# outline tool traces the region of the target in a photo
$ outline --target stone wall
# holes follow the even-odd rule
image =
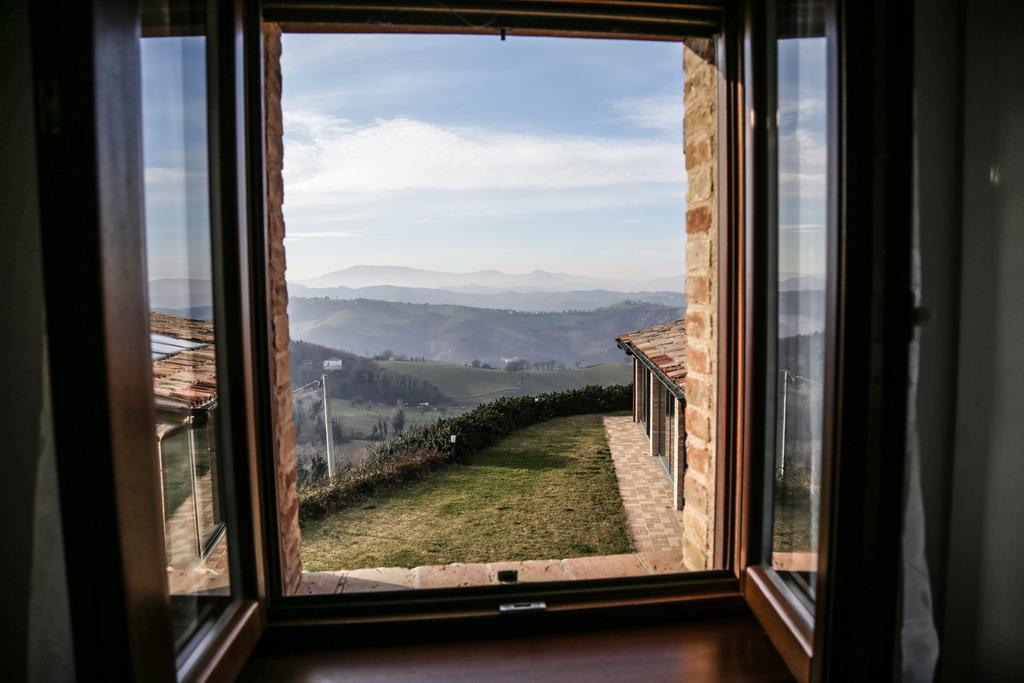
[[[686,471],[683,484],[684,562],[693,571],[712,567],[715,513],[716,457],[717,288],[718,170],[717,160],[718,74],[715,64],[715,43],[708,38],[691,38],[684,41],[684,141],[685,161],[688,177],[686,228],[687,366],[685,424]]]
[[[282,85],[280,64],[281,32],[277,24],[264,24],[265,107],[266,133],[267,242],[269,269],[272,363],[271,374],[275,393],[274,414],[276,480],[282,571],[285,594],[297,591],[301,575],[301,538],[298,520],[297,474],[295,460],[295,435],[292,404],[288,314],[288,295],[285,277],[284,223],[283,210],[284,193],[283,178],[283,126],[281,102]]]

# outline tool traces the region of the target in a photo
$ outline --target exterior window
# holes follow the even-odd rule
[[[643,421],[646,434],[650,437],[651,431],[651,386],[650,379],[651,373],[645,369],[641,373],[642,381],[641,389],[643,400]]]
[[[665,391],[665,421],[666,431],[665,446],[662,456],[664,463],[669,474],[670,481],[674,480],[676,475],[676,458],[674,457],[677,440],[676,405],[676,398],[667,388]]]
[[[774,424],[771,550],[771,565],[798,587],[797,594],[813,600],[817,562],[825,374],[827,245],[829,235],[827,140],[828,113],[826,45],[821,19],[823,3],[806,2],[788,5],[786,13],[780,10],[777,44],[777,181],[775,315],[774,319],[776,348],[773,374],[775,417]]]
[[[192,3],[186,13],[169,13],[167,7],[147,7],[144,13],[144,37],[141,42],[143,149],[150,338],[156,417],[154,431],[160,463],[167,573],[175,636],[180,647],[207,611],[230,593],[227,566],[227,536],[221,510],[217,457],[218,411],[216,333],[212,319],[211,207],[209,193],[206,63],[206,41],[203,30],[204,3]],[[167,23],[189,17],[187,25]]]

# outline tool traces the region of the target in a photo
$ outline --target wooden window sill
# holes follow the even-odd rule
[[[774,570],[761,566],[752,566],[745,571],[742,589],[745,599],[791,672],[800,683],[809,681],[811,660],[813,649],[812,641],[813,629],[808,619],[793,606],[780,579]]]
[[[584,632],[569,632],[496,639],[388,646],[323,648],[301,652],[259,648],[238,679],[253,682],[272,681],[277,682],[323,680],[340,681],[373,680],[379,683],[410,680],[425,681],[551,681],[584,680],[589,682],[635,680],[791,681],[792,677],[764,631],[750,614],[727,618],[702,619]]]

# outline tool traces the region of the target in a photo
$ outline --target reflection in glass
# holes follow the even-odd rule
[[[171,599],[173,625],[179,648],[208,612],[229,594],[226,532],[221,513],[217,473],[217,395],[216,338],[212,314],[211,251],[206,74],[206,43],[202,27],[203,3],[175,3],[173,13],[165,3],[146,2],[143,8],[143,36],[141,47],[143,144],[150,335],[156,417],[155,435],[160,464],[168,586]]]
[[[775,455],[772,543],[772,565],[800,585],[807,597],[813,598],[817,563],[821,463],[822,453],[827,211],[827,115],[826,44],[820,20],[821,2],[788,4],[789,13],[781,13],[777,49],[778,134],[777,295],[777,337]]]

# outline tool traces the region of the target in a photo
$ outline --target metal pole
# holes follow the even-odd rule
[[[322,374],[320,381],[322,391],[326,444],[328,473],[329,477],[334,477],[336,472],[333,438],[333,428],[331,413],[330,403],[327,386],[327,374]]]
[[[788,392],[788,378],[789,374],[787,369],[783,369],[783,395],[782,400],[781,433],[780,464],[780,476],[784,476],[785,468],[786,432],[786,419]]]

